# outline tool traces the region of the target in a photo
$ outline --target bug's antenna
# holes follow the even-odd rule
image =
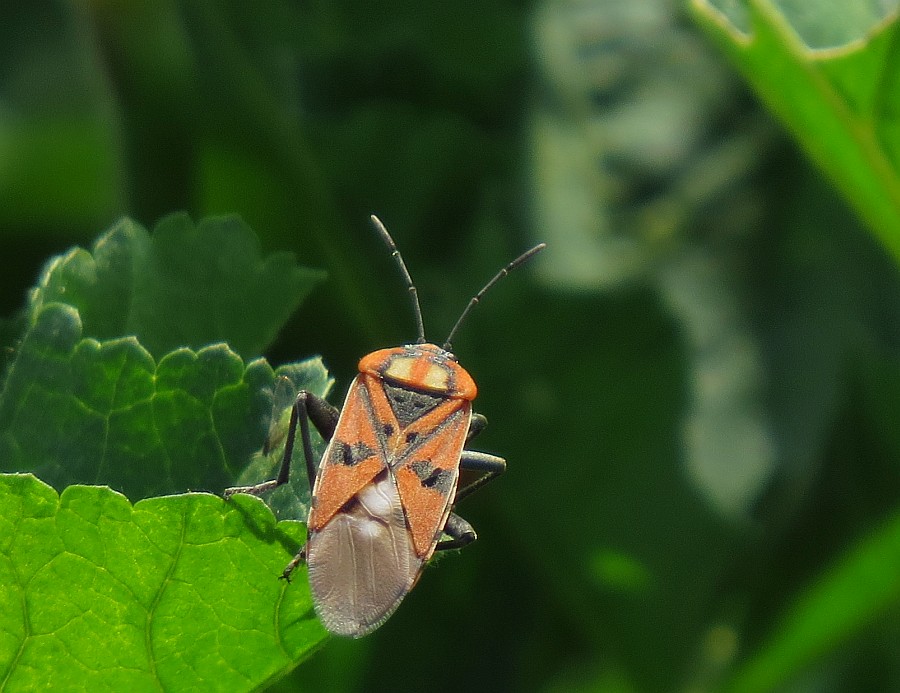
[[[446,351],[450,351],[452,340],[461,325],[473,307],[478,304],[486,292],[515,268],[526,261],[539,252],[546,248],[546,243],[540,243],[515,259],[497,273],[470,301],[451,330],[442,348]]]
[[[416,288],[403,259],[392,238],[384,225],[377,216],[373,215],[370,217],[373,224],[390,250],[392,256],[396,261],[402,274],[411,298],[413,310],[417,325],[417,343],[422,344],[426,342],[423,319]]]

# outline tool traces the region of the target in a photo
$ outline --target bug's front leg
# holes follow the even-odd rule
[[[301,431],[301,443],[303,448],[311,493],[315,480],[317,464],[314,459],[309,424],[310,420],[325,441],[329,441],[333,435],[339,416],[339,410],[320,397],[303,389],[298,394],[293,405],[285,445],[284,454],[278,476],[274,479],[254,485],[226,488],[223,495],[227,499],[237,493],[245,493],[258,496],[288,482],[298,423]]]
[[[464,450],[460,458],[460,469],[484,473],[466,486],[457,489],[453,503],[456,504],[491,481],[496,478],[506,470],[506,462],[503,458],[487,453],[468,450]]]
[[[460,469],[483,472],[483,475],[467,485],[458,489],[453,501],[454,505],[504,472],[506,468],[506,463],[504,459],[487,453],[464,450],[460,459]],[[477,540],[477,534],[470,523],[455,513],[451,512],[442,532],[451,538],[441,541],[436,545],[435,551],[459,549]],[[487,421],[481,416],[483,422]]]
[[[466,440],[467,443],[484,430],[487,425],[487,419],[484,415],[477,413],[473,413],[470,422],[469,429],[467,433]]]

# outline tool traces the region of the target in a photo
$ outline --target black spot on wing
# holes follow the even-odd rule
[[[340,441],[336,441],[332,458],[332,461],[341,464],[348,466],[353,466],[374,455],[374,451],[364,442],[358,442],[351,445]]]
[[[429,460],[421,460],[410,463],[409,468],[416,474],[424,488],[430,488],[444,495],[449,493],[452,483],[452,473],[446,469],[436,468]]]

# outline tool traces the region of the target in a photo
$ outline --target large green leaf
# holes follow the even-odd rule
[[[790,12],[792,3],[783,2],[784,13],[773,0],[748,0],[745,4],[691,0],[695,15],[748,79],[773,112],[780,117],[818,165],[827,172],[897,260],[900,259],[900,90],[900,62],[896,54],[897,13],[873,24],[871,16],[868,26],[855,12],[849,19],[845,2],[832,13]],[[848,44],[827,49],[818,48],[823,42],[832,43],[840,39]],[[815,23],[801,22],[799,17],[815,15]],[[717,4],[729,8],[729,12],[719,10]]]
[[[277,374],[262,358],[247,364],[223,343],[196,350],[177,349],[156,362],[133,336],[103,341],[83,337],[78,311],[66,304],[52,303],[40,307],[25,335],[0,395],[0,468],[6,471],[33,471],[60,490],[71,483],[106,483],[134,499],[197,488],[218,491],[231,484],[265,440],[273,414],[272,393]],[[324,396],[331,382],[318,358],[278,369],[290,381],[294,391],[304,388]]]
[[[870,535],[862,540],[800,595],[783,616],[767,641],[736,675],[728,689],[743,693],[750,693],[776,690],[785,685],[808,664],[858,633],[879,614],[895,609],[900,600],[900,581],[896,578],[900,572],[900,516],[895,516]]]
[[[205,493],[147,499],[132,506],[124,497],[104,487],[71,486],[60,495],[30,475],[1,475],[0,480],[0,691],[257,691],[290,670],[325,639],[326,634],[314,615],[302,567],[291,585],[276,578],[303,540],[303,526],[295,522],[278,523],[260,500],[242,495],[228,502]]]
[[[46,303],[65,302],[80,311],[85,336],[101,339],[133,335],[155,358],[180,347],[198,348],[209,343],[227,341],[234,350],[246,357],[258,355],[268,346],[297,305],[324,276],[322,272],[297,266],[291,253],[275,253],[264,259],[260,255],[259,241],[250,229],[238,217],[216,217],[205,219],[195,225],[186,214],[180,213],[161,219],[151,235],[136,222],[124,218],[97,240],[90,252],[78,247],[48,263],[30,299],[32,316],[36,316]]]

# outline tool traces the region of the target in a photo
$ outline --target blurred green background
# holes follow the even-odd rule
[[[381,691],[411,690],[716,691],[760,653],[775,652],[772,679],[792,690],[900,690],[899,547],[873,553],[866,582],[828,591],[829,581],[900,508],[900,444],[893,418],[900,395],[900,284],[895,263],[709,45],[678,2],[579,1],[419,3],[33,0],[0,6],[0,309],[13,316],[47,256],[91,239],[125,213],[148,227],[170,211],[186,210],[194,217],[238,212],[260,236],[265,251],[292,249],[302,264],[327,270],[328,279],[303,306],[268,355],[273,364],[320,353],[338,381],[334,401],[342,397],[362,353],[415,338],[405,290],[367,218],[376,212],[392,232],[418,285],[429,338],[442,340],[472,293],[503,264],[534,242],[548,241],[548,251],[495,289],[454,340],[455,351],[481,387],[477,407],[492,423],[473,446],[508,458],[509,473],[460,508],[480,533],[477,544],[429,569],[398,612],[376,634],[359,642],[333,641],[274,690]],[[804,625],[823,642],[779,649],[779,638]],[[840,615],[816,628],[823,603]],[[853,602],[874,584],[871,605]],[[814,609],[801,607],[824,588]]]

